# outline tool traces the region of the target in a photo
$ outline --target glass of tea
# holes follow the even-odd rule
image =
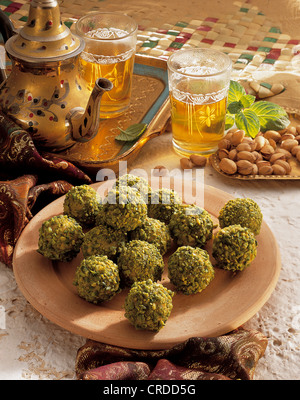
[[[95,12],[82,17],[76,22],[75,29],[77,34],[84,38],[85,42],[85,48],[80,57],[80,64],[82,76],[87,81],[91,91],[94,87],[95,82],[97,78],[102,77],[109,79],[114,85],[112,90],[103,94],[101,101],[100,114],[100,118],[111,118],[119,116],[129,107],[131,94],[133,71],[137,37],[137,24],[134,19],[126,15],[116,12]]]
[[[230,57],[224,53],[210,49],[194,48],[195,49],[178,50],[171,55],[168,60],[168,70],[169,88],[171,108],[171,114],[174,150],[179,154],[185,156],[189,156],[193,154],[208,156],[217,150],[218,143],[224,136],[228,91],[230,83],[232,64]]]

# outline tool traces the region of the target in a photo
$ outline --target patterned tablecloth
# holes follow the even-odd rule
[[[241,2],[211,0],[205,3],[199,1],[140,1],[130,0],[123,2],[108,0],[62,0],[60,4],[63,20],[71,29],[78,18],[90,11],[123,11],[135,18],[139,24],[137,52],[165,59],[173,52],[188,47],[211,47],[228,53],[233,61],[234,70],[233,77],[243,80],[255,79],[283,74],[287,82],[294,82],[293,103],[299,104],[300,98],[295,95],[300,77],[300,32],[294,28],[300,8],[295,1],[286,1],[284,10],[280,9],[282,1],[253,0]],[[279,244],[282,258],[282,272],[276,289],[268,302],[245,326],[262,331],[269,339],[267,350],[256,370],[255,379],[299,379],[300,369],[300,304],[299,300],[300,284],[298,261],[300,255],[299,244],[299,196],[300,181],[274,181],[270,182],[239,181],[225,178],[208,166],[205,170],[205,183],[219,188],[237,197],[250,197],[257,201]],[[72,334],[51,323],[29,305],[16,286],[12,270],[0,263],[0,379],[74,379],[74,362],[78,348],[85,342],[84,338]],[[170,133],[149,141],[131,167],[149,169],[162,164],[169,169],[179,168],[179,160],[172,150]],[[17,29],[26,21],[29,5],[25,0],[18,1],[0,0],[0,8],[9,15]],[[294,17],[289,24],[287,19]]]
[[[294,32],[288,33],[282,30],[281,23],[271,19],[252,1],[240,1],[219,3],[214,1],[209,4],[201,4],[201,10],[198,1],[179,2],[145,1],[128,0],[123,6],[120,2],[105,0],[90,0],[86,2],[79,0],[60,0],[60,8],[64,23],[71,28],[79,17],[89,12],[100,11],[123,11],[135,18],[139,24],[137,53],[167,59],[170,54],[178,49],[194,47],[210,47],[228,53],[233,62],[234,76],[241,78],[250,78],[253,72],[266,71],[289,71],[300,72],[300,33]],[[29,4],[26,0],[21,0],[17,2],[9,0],[0,0],[0,8],[10,17],[16,28],[21,27],[27,19]],[[278,9],[278,13],[285,11],[280,9],[280,1],[274,1],[273,7]]]

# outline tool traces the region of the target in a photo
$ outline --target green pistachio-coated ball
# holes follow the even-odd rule
[[[173,292],[162,285],[162,284],[150,280],[135,282],[132,286],[125,300],[125,316],[136,329],[148,330],[157,332],[164,327],[171,313],[173,306],[172,302]]]
[[[218,267],[224,269],[232,271],[242,271],[254,260],[257,254],[257,242],[253,233],[250,229],[239,225],[231,225],[218,231],[213,241],[213,245],[212,254],[216,261]]]
[[[120,291],[120,280],[118,266],[106,256],[98,256],[94,255],[84,259],[77,268],[73,284],[77,287],[78,295],[91,303],[98,304],[111,299]]]
[[[169,257],[168,264],[168,275],[171,282],[176,288],[179,291],[187,295],[195,294],[200,292],[206,288],[215,276],[214,269],[210,261],[208,252],[200,248],[196,248],[189,246],[181,246]]]
[[[256,236],[260,233],[263,217],[261,210],[257,203],[253,200],[249,198],[237,198],[228,201],[219,212],[219,224],[221,228],[232,225],[240,225],[249,228]]]

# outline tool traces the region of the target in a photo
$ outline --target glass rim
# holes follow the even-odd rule
[[[232,68],[232,61],[230,57],[226,54],[220,51],[212,49],[197,47],[199,48],[191,48],[187,49],[179,50],[170,55],[167,61],[167,65],[170,70],[175,73],[176,73],[192,78],[204,78],[216,76],[220,75]],[[227,65],[219,71],[214,73],[204,74],[194,74],[182,72],[177,70],[173,67],[172,68],[171,63],[175,57],[179,54],[180,54],[184,53],[193,52],[199,53],[201,52],[213,54],[218,54],[222,55],[226,60],[227,58]]]
[[[138,25],[136,21],[131,17],[121,12],[103,12],[95,11],[83,16],[75,22],[75,30],[77,34],[79,36],[92,41],[109,41],[122,40],[128,37],[133,35],[138,29]],[[129,20],[127,21],[133,22],[133,26],[132,30],[125,35],[120,37],[114,38],[97,38],[87,37],[84,33],[80,31],[78,27],[81,22],[86,19],[90,17],[96,16],[97,15],[110,15],[115,16],[119,15],[120,16],[125,17]]]

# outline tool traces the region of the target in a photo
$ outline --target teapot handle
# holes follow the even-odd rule
[[[0,11],[0,31],[3,37],[4,41],[4,43],[12,36],[16,33],[15,30],[15,29],[11,21],[7,15],[1,10]]]

